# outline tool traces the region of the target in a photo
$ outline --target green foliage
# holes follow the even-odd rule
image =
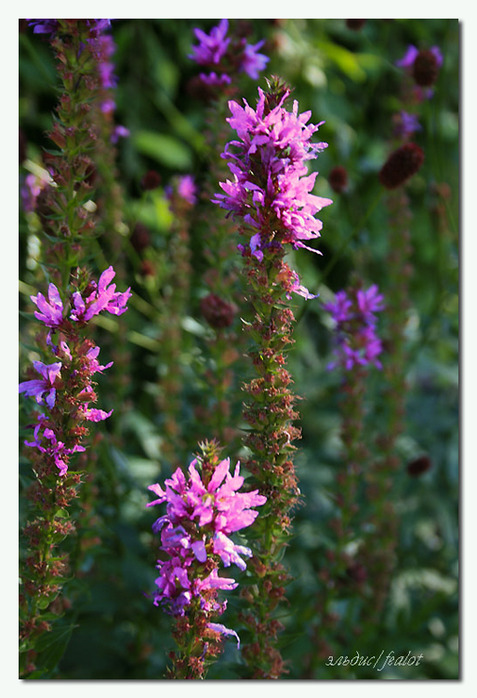
[[[348,29],[344,20],[251,20],[254,42],[265,37],[270,63],[258,84],[265,87],[265,75],[278,74],[292,86],[301,111],[312,110],[312,123],[325,120],[318,137],[330,145],[310,167],[319,170],[315,193],[335,201],[319,215],[324,224],[318,246],[323,256],[296,251],[290,261],[310,291],[321,294],[315,301],[292,300],[296,317],[295,343],[288,353],[288,368],[293,377],[303,435],[296,460],[301,496],[284,562],[292,572],[280,644],[289,672],[286,679],[456,679],[459,675],[458,646],[459,456],[458,289],[459,159],[458,21],[451,20],[368,20],[359,32]],[[116,410],[109,422],[100,425],[104,440],[95,448],[95,522],[77,531],[78,573],[65,592],[72,606],[42,639],[34,679],[162,679],[172,645],[170,619],[147,598],[154,588],[157,541],[150,528],[159,513],[146,508],[149,484],[164,480],[178,464],[186,466],[195,449],[208,368],[207,341],[214,334],[199,311],[207,266],[203,233],[209,202],[201,201],[192,217],[190,291],[180,320],[184,338],[175,362],[182,375],[177,418],[184,441],[171,458],[159,403],[161,381],[168,369],[160,344],[167,329],[167,295],[177,281],[166,260],[177,235],[164,191],[174,173],[193,173],[201,188],[209,175],[206,152],[207,109],[190,91],[190,81],[201,69],[186,57],[194,40],[193,26],[211,29],[213,20],[137,20],[114,20],[117,121],[132,133],[118,144],[118,174],[123,187],[127,232],[122,243],[123,278],[116,279],[119,288],[131,284],[133,293],[127,315],[113,320],[98,318],[97,328],[104,364],[121,343],[131,352],[125,367],[113,366],[98,382],[99,406]],[[320,574],[333,541],[329,523],[337,511],[336,473],[341,464],[339,405],[340,375],[325,370],[331,355],[331,326],[320,305],[347,284],[353,271],[386,294],[387,214],[377,174],[392,147],[392,117],[398,109],[403,71],[395,66],[410,44],[424,47],[439,46],[445,58],[432,99],[418,105],[421,128],[413,137],[425,151],[425,164],[407,188],[413,214],[410,301],[406,331],[409,361],[407,365],[406,428],[396,447],[401,462],[390,493],[400,521],[396,563],[387,604],[377,624],[355,623],[361,604],[352,591],[334,608],[345,624],[336,647],[338,655],[421,654],[425,657],[419,666],[387,666],[381,673],[366,667],[328,666],[317,642],[327,638],[312,632],[319,618],[315,604],[323,590]],[[43,138],[57,100],[55,66],[46,41],[28,30],[20,35],[20,124],[27,143],[27,160],[39,163],[42,150],[52,145]],[[33,214],[22,214],[20,232],[22,375],[34,351],[30,296],[32,289],[44,290],[44,276],[34,254],[38,224]],[[371,375],[365,404],[369,442],[386,429],[380,372]],[[243,678],[248,674],[232,641],[209,671],[209,679]],[[138,220],[148,226],[151,242],[141,257],[131,246],[131,233]],[[335,165],[345,165],[349,179],[347,192],[333,193],[328,176]],[[433,467],[419,477],[410,477],[405,466],[423,452],[428,454]],[[151,192],[141,191],[140,180],[150,168],[161,174],[161,187]],[[239,94],[254,103],[257,83],[242,76]],[[233,628],[240,601],[231,597],[223,622]],[[22,508],[31,474],[21,458]],[[115,370],[124,380],[121,404],[117,404],[113,386]],[[145,259],[155,263],[156,277],[146,277],[140,269]],[[100,539],[93,547],[80,548],[86,532]],[[366,589],[371,595],[374,579],[366,579]]]

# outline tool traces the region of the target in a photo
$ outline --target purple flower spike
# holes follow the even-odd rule
[[[192,54],[188,57],[194,60],[200,65],[218,64],[225,54],[231,39],[226,37],[228,26],[228,19],[222,19],[217,27],[213,27],[209,35],[200,29],[194,29],[194,33],[200,44],[192,47]]]
[[[318,173],[308,173],[306,161],[313,158],[327,146],[326,142],[312,143],[311,138],[322,123],[315,125],[308,123],[311,116],[310,110],[299,115],[297,100],[293,104],[292,111],[282,107],[289,94],[288,88],[283,90],[277,105],[269,109],[268,95],[259,88],[259,98],[255,109],[251,108],[247,101],[243,100],[244,107],[233,101],[229,102],[230,116],[227,120],[238,136],[238,140],[233,140],[226,145],[222,157],[228,160],[232,178],[220,183],[223,192],[216,194],[212,201],[237,217],[242,217],[243,221],[254,230],[249,242],[249,253],[261,262],[268,249],[282,248],[288,243],[295,249],[302,248],[320,254],[319,250],[309,247],[308,242],[319,237],[323,222],[315,218],[316,213],[332,203],[331,199],[317,196],[312,193]],[[304,288],[295,274],[295,282],[291,290],[307,299],[317,297]],[[247,254],[247,249],[242,247],[242,254]]]
[[[433,96],[433,91],[432,86],[436,82],[439,71],[443,63],[443,56],[439,48],[435,46],[428,50],[424,49],[418,50],[415,46],[411,45],[402,59],[396,62],[396,65],[405,69],[412,77],[415,83],[414,87],[415,95],[418,100],[429,99]]]
[[[322,306],[331,313],[336,329],[335,343],[336,347],[334,352],[337,359],[328,366],[328,370],[332,370],[341,365],[346,370],[351,370],[357,366],[375,365],[378,369],[382,367],[378,357],[382,351],[381,341],[374,331],[378,320],[374,314],[384,309],[383,297],[376,285],[372,285],[368,290],[352,289],[348,292],[340,291],[336,294],[335,301]]]
[[[169,556],[168,561],[158,560],[160,575],[156,581],[155,604],[162,604],[171,615],[183,615],[195,598],[205,611],[223,612],[225,606],[215,601],[209,592],[213,590],[230,590],[237,587],[236,580],[218,575],[219,562],[229,568],[233,563],[242,570],[247,567],[243,557],[251,557],[252,551],[247,547],[236,544],[229,538],[229,534],[250,526],[258,514],[252,507],[261,506],[267,499],[256,491],[243,493],[239,492],[245,480],[240,474],[240,463],[236,465],[234,472],[230,473],[230,460],[226,459],[219,462],[206,481],[203,477],[198,461],[194,459],[189,465],[187,477],[179,467],[165,483],[165,490],[158,483],[148,487],[158,497],[146,506],[167,503],[166,514],[157,519],[153,526],[153,531],[161,534],[161,550]]]
[[[209,87],[218,89],[231,83],[234,76],[245,72],[250,78],[257,80],[261,71],[265,68],[269,60],[266,55],[259,53],[259,49],[265,44],[264,39],[253,45],[249,43],[243,38],[236,36],[226,37],[229,26],[228,19],[222,19],[218,26],[214,27],[208,35],[199,28],[194,29],[195,36],[199,41],[199,46],[192,46],[192,52],[188,57],[200,65],[208,67],[211,72],[199,74],[200,80]]]

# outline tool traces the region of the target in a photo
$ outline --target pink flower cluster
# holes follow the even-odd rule
[[[237,462],[234,473],[230,474],[230,459],[221,460],[208,481],[199,471],[200,465],[196,459],[189,464],[187,479],[180,467],[176,470],[171,478],[165,481],[165,490],[157,483],[148,488],[159,497],[146,506],[167,503],[167,513],[155,521],[153,531],[161,534],[161,551],[169,555],[166,561],[158,560],[160,575],[156,580],[157,590],[154,596],[155,605],[161,604],[174,616],[184,615],[186,607],[197,599],[203,611],[221,614],[225,610],[226,602],[220,603],[216,600],[216,590],[231,590],[238,586],[233,578],[218,576],[219,563],[228,568],[232,563],[243,570],[246,566],[244,559],[252,555],[250,548],[234,543],[229,535],[251,525],[259,513],[250,507],[262,506],[267,501],[257,490],[245,493],[237,491],[243,486],[244,479],[240,474],[240,466]]]
[[[120,315],[127,310],[127,302],[131,295],[130,289],[122,293],[116,291],[116,284],[110,284],[115,275],[115,269],[111,266],[101,274],[98,284],[93,280],[89,285],[86,299],[78,292],[74,292],[72,296],[72,307],[69,319],[81,323],[85,323],[103,310],[115,315]],[[64,311],[64,306],[58,290],[54,284],[50,282],[48,290],[48,301],[41,292],[31,298],[39,310],[34,312],[35,317],[51,328],[60,328],[69,323]]]
[[[68,456],[72,453],[86,450],[79,443],[78,435],[82,433],[80,425],[83,420],[97,422],[107,418],[113,413],[89,406],[97,399],[92,384],[92,376],[112,366],[112,362],[102,366],[98,361],[99,347],[79,336],[78,331],[91,318],[104,310],[117,316],[128,310],[126,305],[131,294],[130,289],[123,293],[117,292],[112,280],[115,275],[114,268],[110,267],[100,275],[99,282],[91,281],[84,297],[79,291],[72,294],[69,306],[64,305],[57,287],[53,283],[49,284],[47,299],[40,293],[30,298],[38,308],[33,315],[50,329],[46,341],[56,361],[50,364],[35,360],[32,367],[41,377],[21,382],[19,386],[19,392],[34,398],[38,404],[43,404],[50,412],[38,415],[33,441],[25,441],[25,444],[51,456],[59,470],[60,475],[65,475],[68,469]],[[76,424],[73,435],[59,425],[66,405],[71,421]],[[53,340],[54,332],[58,334],[57,345]],[[57,406],[59,393],[62,410]]]
[[[372,364],[381,369],[381,364],[377,358],[382,351],[381,339],[375,334],[377,319],[375,313],[384,309],[383,298],[379,293],[377,285],[372,285],[367,291],[360,289],[352,289],[347,292],[343,290],[338,292],[333,303],[324,304],[324,309],[330,312],[336,326],[335,353],[337,360],[328,366],[329,371],[339,366],[349,370],[359,365],[364,366]]]
[[[222,157],[228,160],[233,179],[219,183],[224,193],[217,194],[212,201],[241,218],[255,231],[250,240],[249,251],[261,262],[266,250],[290,244],[295,248],[304,248],[319,254],[318,250],[311,248],[305,243],[320,236],[322,224],[315,216],[322,208],[331,204],[333,200],[312,194],[317,173],[308,174],[306,161],[314,158],[326,147],[326,143],[311,143],[310,139],[323,122],[317,125],[308,124],[312,112],[298,113],[298,102],[294,101],[292,111],[287,111],[283,105],[289,94],[289,90],[285,90],[277,105],[269,109],[267,95],[259,88],[259,97],[256,109],[251,108],[245,99],[243,107],[234,101],[228,102],[232,116],[227,120],[232,128],[236,130],[239,140],[234,140],[227,144]],[[297,282],[294,291],[307,298],[313,297]]]
[[[222,19],[218,25],[212,28],[210,34],[206,34],[203,30],[197,28],[193,30],[200,44],[192,47],[192,53],[189,57],[200,65],[208,68],[212,72],[200,74],[200,79],[206,84],[213,87],[223,87],[231,83],[233,74],[237,72],[244,72],[253,79],[258,79],[260,73],[265,67],[270,58],[258,52],[264,43],[264,39],[253,45],[247,43],[246,38],[227,37],[229,26],[228,19]]]

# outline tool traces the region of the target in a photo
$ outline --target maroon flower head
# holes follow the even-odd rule
[[[407,471],[410,476],[414,477],[419,476],[428,471],[432,467],[432,463],[430,459],[427,455],[423,455],[408,463],[407,467]]]
[[[154,170],[148,170],[144,175],[141,180],[141,185],[142,189],[147,190],[152,190],[157,188],[161,183],[161,177],[159,173]]]
[[[412,68],[412,72],[415,82],[422,87],[429,87],[436,82],[439,70],[440,64],[438,57],[434,51],[430,50],[420,50],[415,60]]]
[[[347,28],[355,31],[359,31],[365,24],[366,23],[366,19],[348,19],[347,18],[346,23]]]
[[[348,181],[348,174],[346,168],[342,166],[336,166],[331,169],[329,176],[329,183],[331,188],[337,193],[341,193],[347,189]]]
[[[210,326],[216,329],[220,329],[228,327],[232,324],[236,313],[236,309],[234,305],[224,300],[215,294],[210,293],[201,300],[200,306],[202,314]]]
[[[422,165],[424,160],[424,153],[422,149],[414,143],[410,142],[405,144],[393,152],[388,158],[379,173],[379,178],[382,185],[388,189],[394,189],[402,185],[411,177],[418,172]]]
[[[150,232],[146,225],[138,221],[134,227],[130,240],[131,244],[136,251],[140,254],[147,248],[151,245],[151,237]]]

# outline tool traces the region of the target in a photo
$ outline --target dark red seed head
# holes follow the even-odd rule
[[[141,185],[142,189],[147,190],[151,190],[155,189],[160,186],[161,181],[161,177],[159,173],[154,170],[150,170],[145,173],[141,180]]]
[[[439,66],[436,55],[430,50],[421,50],[418,54],[413,65],[413,76],[416,84],[422,87],[429,87],[434,84],[438,76]]]
[[[235,316],[236,310],[234,305],[224,300],[215,294],[211,293],[202,299],[200,305],[201,311],[204,317],[211,327],[218,329],[229,327],[233,322]]]
[[[348,174],[346,168],[343,166],[336,166],[331,169],[329,176],[329,182],[330,186],[335,192],[340,193],[347,189],[348,181]]]
[[[366,19],[347,19],[346,22],[346,27],[350,29],[356,31],[360,30],[364,25],[366,23]]]
[[[139,254],[151,244],[151,238],[149,230],[145,225],[138,221],[135,226],[132,233],[130,240],[132,245]]]
[[[393,152],[388,158],[379,173],[379,178],[382,185],[388,189],[394,189],[402,185],[411,177],[418,172],[424,161],[424,152],[419,146],[411,142],[405,144]]]
[[[407,466],[407,471],[409,475],[414,477],[419,476],[428,471],[432,467],[432,463],[430,459],[427,455],[423,455],[409,462]]]

